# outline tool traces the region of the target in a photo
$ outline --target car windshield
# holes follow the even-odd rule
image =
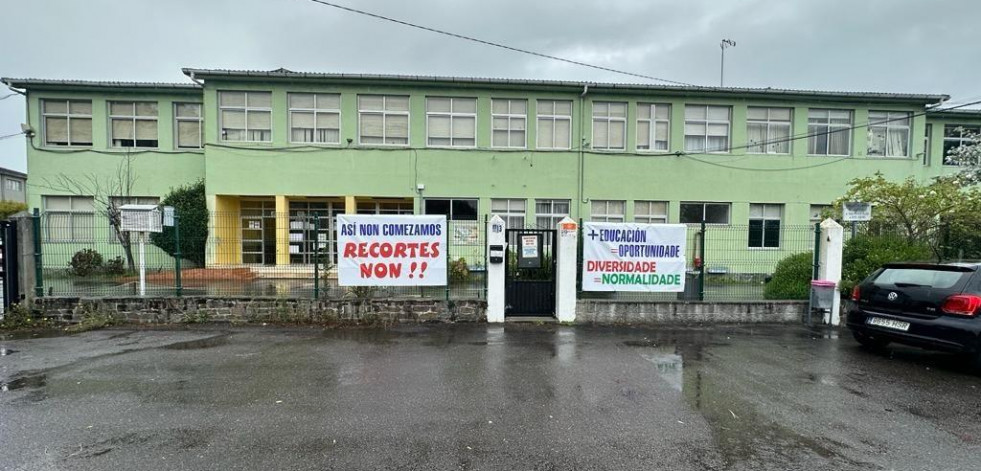
[[[970,272],[950,271],[946,271],[917,268],[885,268],[874,281],[874,285],[883,286],[914,287],[945,288],[950,288],[957,284],[962,278],[970,274]]]

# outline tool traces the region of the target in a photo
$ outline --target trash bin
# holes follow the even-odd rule
[[[814,311],[818,310],[822,312],[832,310],[834,303],[834,298],[837,292],[837,282],[826,280],[811,280],[811,287],[807,322],[811,325],[811,316]]]
[[[699,301],[699,289],[698,282],[700,272],[696,271],[687,271],[685,277],[685,281],[684,292],[677,292],[677,299],[680,301]]]

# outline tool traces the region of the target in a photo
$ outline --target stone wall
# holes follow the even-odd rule
[[[49,317],[54,317],[67,322],[78,322],[88,313],[110,313],[119,320],[133,323],[244,322],[330,323],[335,322],[382,323],[408,322],[474,322],[486,320],[486,302],[476,300],[458,300],[450,301],[427,299],[374,299],[366,301],[352,300],[325,300],[246,297],[112,297],[89,298],[68,297],[43,297],[34,300],[34,307]]]
[[[808,305],[807,301],[758,301],[736,302],[648,302],[616,300],[579,300],[577,304],[576,323],[625,324],[754,323],[799,323],[806,315]]]

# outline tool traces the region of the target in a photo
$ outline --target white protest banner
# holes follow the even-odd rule
[[[583,227],[583,263],[582,290],[588,291],[682,292],[684,288],[686,267],[685,255],[687,226],[680,224],[602,223],[598,222],[584,222]]]
[[[338,267],[338,282],[342,286],[446,286],[446,216],[378,215],[337,215]]]

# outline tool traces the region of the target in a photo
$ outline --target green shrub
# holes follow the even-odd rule
[[[458,284],[468,282],[470,275],[470,271],[465,259],[462,257],[454,261],[450,261],[449,274],[449,280],[451,284]]]
[[[172,206],[179,217],[180,243],[181,257],[202,266],[205,262],[205,251],[207,242],[209,213],[207,207],[204,180],[192,184],[173,189],[165,196],[161,204],[165,206]],[[162,232],[151,235],[151,242],[172,256],[176,254],[174,227],[164,227]]]
[[[94,250],[86,248],[75,253],[69,263],[69,272],[76,276],[85,277],[98,272],[103,268],[103,256]]]
[[[16,201],[0,200],[0,219],[7,219],[11,216],[22,211],[27,210],[27,205],[24,203]]]
[[[813,271],[813,252],[807,252],[789,256],[781,260],[776,266],[771,279],[764,288],[764,299],[789,300],[809,299],[810,283]]]
[[[839,287],[843,293],[850,293],[853,287],[864,279],[883,264],[891,262],[918,261],[931,261],[933,251],[928,245],[920,243],[912,243],[902,237],[887,235],[879,236],[861,236],[850,240],[844,245],[843,255],[842,280]]]
[[[0,330],[10,330],[21,329],[42,328],[49,327],[50,323],[47,319],[37,316],[30,309],[19,303],[13,303],[5,311],[2,320],[0,320]]]
[[[117,256],[117,257],[110,259],[105,262],[104,272],[108,275],[122,275],[126,273],[126,265],[124,260],[121,256]]]

